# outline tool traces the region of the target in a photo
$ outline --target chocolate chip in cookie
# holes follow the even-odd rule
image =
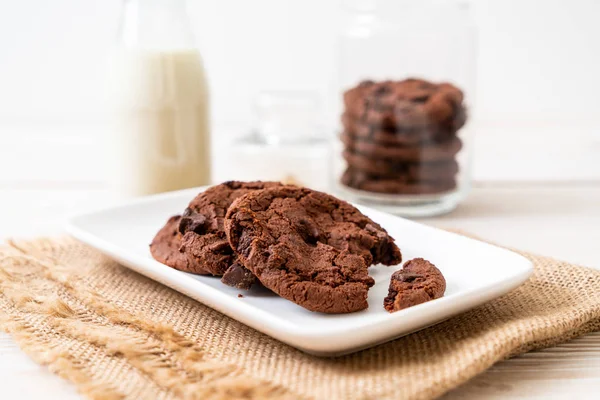
[[[256,277],[247,269],[239,263],[235,262],[226,271],[221,279],[221,282],[227,285],[240,289],[249,289],[256,281]]]

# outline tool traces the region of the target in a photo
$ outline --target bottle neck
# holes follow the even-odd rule
[[[193,35],[185,6],[185,0],[125,0],[123,4],[118,39],[119,44],[129,47],[137,47],[151,49],[171,49],[190,48],[194,47]]]

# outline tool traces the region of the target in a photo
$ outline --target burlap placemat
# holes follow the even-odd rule
[[[325,399],[416,399],[436,397],[459,385],[502,359],[533,349],[552,345],[600,327],[600,272],[543,257],[522,253],[535,263],[535,273],[527,283],[505,296],[440,324],[372,349],[334,359],[317,358],[298,351],[121,266],[69,237],[11,243],[0,249],[0,324],[33,359],[76,384],[83,394],[95,399],[169,399],[174,398],[223,399],[237,398],[250,399],[312,398]]]

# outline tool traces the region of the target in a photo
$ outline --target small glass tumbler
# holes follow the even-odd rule
[[[471,142],[470,136],[472,112],[468,105],[473,103],[475,76],[475,31],[467,4],[463,1],[407,0],[353,0],[344,2],[343,27],[339,41],[339,90],[344,104],[339,112],[341,125],[334,143],[335,155],[334,180],[337,191],[347,199],[406,216],[429,216],[451,211],[466,195],[470,187]]]
[[[253,129],[245,135],[236,138],[228,149],[229,156],[224,169],[228,172],[227,177],[231,179],[250,181],[257,180],[270,180],[299,185],[322,191],[329,191],[331,156],[331,145],[321,126],[320,103],[317,97],[311,93],[299,92],[263,92],[258,95],[254,103],[255,120]]]

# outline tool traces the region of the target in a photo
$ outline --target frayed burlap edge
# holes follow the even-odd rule
[[[180,335],[167,325],[151,324],[107,302],[96,293],[82,291],[72,284],[73,275],[59,264],[36,258],[24,252],[16,242],[10,240],[7,247],[1,249],[0,282],[3,291],[0,295],[0,329],[10,334],[22,350],[38,363],[47,366],[50,371],[74,383],[80,393],[92,399],[155,398],[210,399],[297,399],[302,397],[279,386],[246,377],[238,367],[206,359],[203,349]],[[104,353],[106,357],[119,358],[128,364],[128,368],[148,377],[158,385],[150,396],[140,397],[134,393],[126,393],[111,382],[94,380],[94,372],[82,357],[73,354],[72,348],[51,345],[47,335],[67,337],[78,342],[80,346],[93,348]],[[101,325],[93,325],[94,318],[102,320]],[[156,338],[154,342],[147,341],[151,337]]]

